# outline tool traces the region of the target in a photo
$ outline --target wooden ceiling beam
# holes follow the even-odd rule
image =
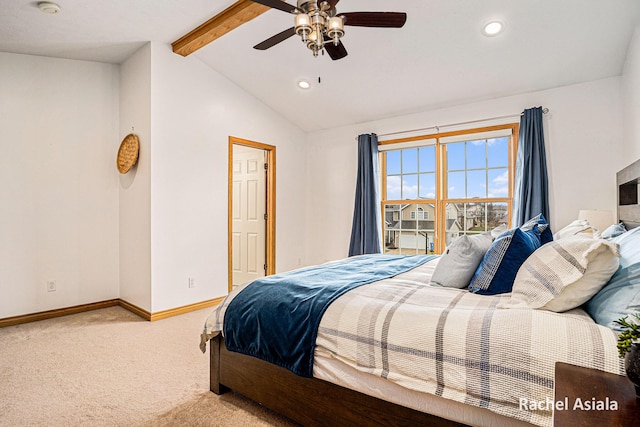
[[[172,43],[173,52],[183,56],[187,56],[243,24],[271,9],[268,7],[249,0],[239,0],[228,8],[193,30],[179,39]]]

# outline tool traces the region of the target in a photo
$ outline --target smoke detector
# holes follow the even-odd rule
[[[55,3],[51,2],[39,2],[37,5],[40,11],[47,14],[55,14],[59,13],[61,9],[59,5]]]

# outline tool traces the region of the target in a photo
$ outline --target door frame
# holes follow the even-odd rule
[[[265,271],[265,275],[270,275],[275,273],[276,254],[275,253],[276,209],[276,147],[271,145],[230,136],[228,146],[228,290],[231,291],[233,286],[233,274],[232,270],[233,252],[232,243],[233,221],[232,213],[233,201],[233,145],[239,145],[264,150],[266,154],[266,163],[267,167],[266,180],[266,211],[267,217],[266,221],[265,250],[265,260],[267,267]]]

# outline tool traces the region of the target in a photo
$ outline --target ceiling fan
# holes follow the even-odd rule
[[[297,7],[280,0],[250,0],[257,3],[295,15],[295,25],[273,36],[253,47],[259,50],[265,50],[297,34],[316,57],[320,51],[326,51],[333,61],[347,56],[347,51],[340,39],[345,33],[344,26],[376,27],[385,28],[402,28],[406,21],[406,13],[396,12],[353,12],[337,14],[335,6],[340,0],[297,0]]]

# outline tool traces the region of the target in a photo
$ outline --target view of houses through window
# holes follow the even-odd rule
[[[501,225],[509,227],[512,202],[515,150],[517,143],[517,124],[510,124],[466,131],[460,131],[382,142],[379,147],[383,174],[382,197],[384,253],[412,254],[441,253],[452,240],[463,234],[475,234],[489,231]]]

